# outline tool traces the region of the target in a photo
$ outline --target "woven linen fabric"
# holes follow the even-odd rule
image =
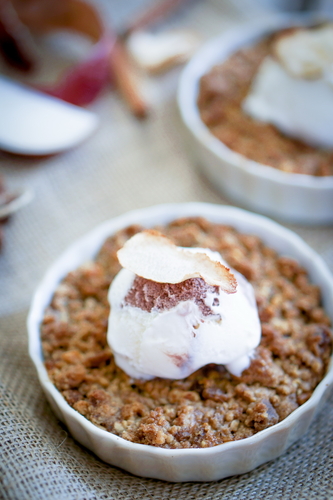
[[[96,500],[102,499],[123,500],[134,500],[138,498],[154,500],[213,500],[217,499],[240,500],[267,500],[271,499],[324,500],[332,498],[333,479],[332,475],[333,447],[333,397],[328,401],[308,433],[282,456],[274,461],[266,464],[249,473],[210,483],[173,483],[136,477],[104,463],[74,441],[54,415],[46,401],[39,384],[35,370],[28,356],[25,329],[26,311],[0,319],[0,396],[1,400],[0,415],[0,472],[1,476],[0,498],[11,500]]]
[[[102,462],[73,439],[52,412],[41,389],[35,369],[28,355],[26,318],[33,291],[51,263],[75,240],[105,220],[130,210],[166,202],[198,201],[227,204],[227,200],[218,193],[197,170],[186,145],[174,97],[179,70],[175,70],[168,75],[151,80],[148,87],[152,113],[147,121],[137,122],[117,95],[109,89],[90,107],[100,118],[100,126],[94,135],[78,147],[59,155],[46,158],[23,158],[0,154],[0,172],[10,188],[25,185],[35,191],[34,201],[15,215],[4,228],[4,247],[0,256],[0,498],[7,500],[91,500],[108,499],[195,500],[332,499],[333,439],[333,398],[329,400],[306,436],[291,447],[282,457],[247,474],[209,483],[171,483],[137,477]],[[267,12],[242,10],[241,5],[250,6],[251,0],[211,0],[203,2],[191,2],[170,24],[192,26],[206,38],[247,19],[268,16]],[[333,271],[333,227],[309,228],[287,225],[305,239],[323,258]],[[99,0],[106,14],[123,4],[124,13],[119,14],[118,26],[122,24],[130,9],[135,10],[136,1],[120,2]],[[44,55],[44,74],[55,65],[57,57],[49,58],[47,49]],[[45,46],[41,43],[39,49],[42,57]]]

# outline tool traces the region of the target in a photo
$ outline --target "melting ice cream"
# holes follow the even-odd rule
[[[259,344],[261,331],[254,294],[252,287],[240,273],[228,270],[219,253],[205,249],[176,247],[170,240],[153,231],[143,231],[130,239],[117,254],[123,268],[114,279],[109,292],[111,310],[108,329],[108,341],[114,353],[116,363],[129,375],[134,378],[149,379],[155,377],[174,379],[184,378],[208,363],[224,364],[231,373],[238,375],[249,365],[254,348]]]

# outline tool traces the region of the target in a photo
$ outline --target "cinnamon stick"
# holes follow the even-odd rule
[[[112,51],[110,65],[111,63],[111,68],[115,81],[117,87],[130,109],[131,111],[136,117],[141,119],[146,117],[148,113],[148,107],[140,93],[137,83],[137,77],[135,68],[129,56],[123,41],[119,38],[118,38]]]

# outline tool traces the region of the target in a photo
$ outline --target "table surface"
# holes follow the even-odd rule
[[[34,200],[6,223],[4,247],[0,255],[0,398],[1,430],[0,453],[2,457],[0,489],[0,497],[8,499],[45,499],[103,498],[200,499],[333,498],[330,492],[333,485],[332,472],[333,400],[329,401],[311,430],[282,457],[245,475],[211,483],[195,483],[175,484],[135,477],[103,463],[74,441],[52,413],[40,388],[34,368],[28,356],[25,324],[27,312],[33,291],[49,266],[68,245],[101,222],[132,209],[168,202],[202,201],[229,205],[228,200],[220,195],[199,172],[191,160],[183,140],[183,131],[175,100],[176,90],[180,69],[176,69],[163,76],[145,79],[143,87],[152,108],[151,114],[145,122],[134,119],[116,92],[108,88],[90,107],[100,118],[98,130],[81,145],[63,154],[41,159],[18,157],[0,153],[0,170],[9,188],[27,186],[35,192]],[[255,19],[268,19],[276,13],[266,7],[263,0],[257,3],[252,0],[208,0],[190,2],[168,21],[167,27],[188,27],[201,34],[203,40]],[[69,64],[76,56],[75,49],[64,57],[63,49],[66,38],[49,37],[35,42],[42,63],[37,78],[47,80],[63,65]],[[315,249],[333,270],[333,227],[304,227],[287,224]],[[99,0],[98,6],[109,24],[121,29],[149,0],[123,2]],[[8,70],[0,66],[0,72]]]

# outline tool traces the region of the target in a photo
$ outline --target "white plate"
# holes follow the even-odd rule
[[[197,100],[200,78],[215,65],[223,61],[240,48],[253,44],[270,33],[291,25],[300,24],[300,19],[288,16],[263,24],[246,26],[230,31],[207,43],[191,60],[182,72],[178,92],[178,104],[183,121],[188,131],[193,157],[213,184],[237,204],[264,214],[292,222],[307,224],[325,224],[333,222],[333,176],[323,177],[289,173],[253,161],[231,150],[212,134],[206,125],[202,122],[197,105]]]
[[[329,270],[320,257],[305,243],[297,235],[265,217],[256,215],[236,208],[200,203],[177,204],[162,205],[131,212],[104,223],[74,244],[53,264],[40,284],[34,296],[28,318],[29,344],[30,355],[37,369],[41,384],[56,415],[64,422],[75,439],[91,450],[104,461],[140,476],[156,478],[171,481],[206,481],[217,480],[231,475],[245,473],[264,463],[277,457],[305,433],[326,399],[333,385],[333,370],[332,366],[309,400],[281,422],[248,438],[204,449],[180,449],[172,450],[132,443],[97,427],[71,407],[52,383],[44,366],[40,336],[40,325],[45,309],[48,305],[58,284],[69,272],[95,256],[106,238],[120,229],[132,224],[140,224],[146,227],[167,223],[179,217],[194,216],[202,216],[213,222],[231,225],[240,231],[257,235],[267,244],[282,254],[296,258],[308,271],[312,281],[321,287],[324,306],[333,321],[333,278]]]
[[[89,111],[38,91],[0,75],[0,149],[16,154],[25,155],[46,155],[58,153],[77,145],[89,136],[96,129],[98,122],[97,116]]]

